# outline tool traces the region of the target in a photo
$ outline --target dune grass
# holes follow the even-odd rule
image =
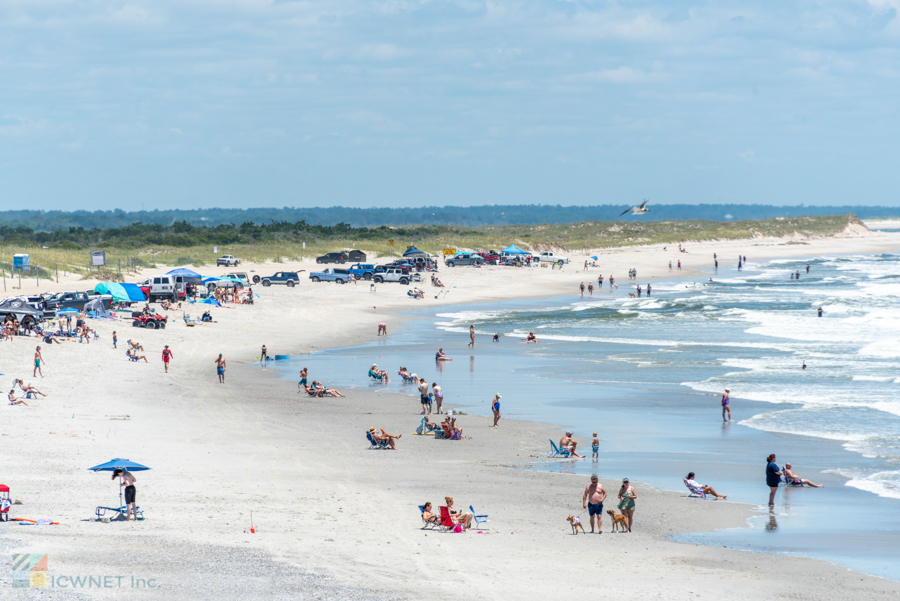
[[[720,222],[704,221],[588,222],[570,224],[522,226],[487,226],[476,228],[423,226],[416,228],[404,227],[390,247],[389,240],[394,234],[391,228],[386,228],[384,241],[374,240],[370,229],[366,241],[344,236],[277,241],[219,246],[215,253],[212,246],[179,247],[151,246],[121,249],[105,245],[107,266],[99,271],[90,265],[90,249],[44,248],[40,245],[0,245],[0,266],[8,276],[11,272],[12,254],[29,252],[31,264],[41,267],[38,275],[43,279],[53,279],[57,274],[73,273],[113,281],[122,281],[135,275],[132,268],[187,266],[211,275],[224,270],[215,266],[216,257],[229,253],[246,262],[290,263],[338,250],[356,248],[367,252],[371,257],[398,256],[411,245],[429,253],[440,254],[444,248],[464,248],[476,250],[500,250],[513,243],[527,250],[554,250],[566,252],[650,244],[673,244],[704,240],[729,240],[793,236],[816,237],[833,235],[850,226],[863,225],[855,215],[781,218],[755,221]]]

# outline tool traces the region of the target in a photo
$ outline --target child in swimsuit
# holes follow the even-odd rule
[[[599,441],[598,437],[597,432],[593,432],[592,449],[593,452],[592,459],[596,460],[598,459],[599,445]]]

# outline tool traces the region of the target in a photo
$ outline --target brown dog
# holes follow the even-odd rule
[[[615,514],[613,510],[608,510],[607,513],[612,517],[613,523],[614,532],[617,532],[620,525],[623,532],[627,531],[627,519],[625,515],[619,515]]]
[[[629,297],[636,297],[636,293],[628,293],[629,295]]]
[[[581,528],[582,533],[586,533],[583,526],[580,521],[580,518],[569,515],[566,520],[571,524],[573,534],[578,534],[578,528]]]

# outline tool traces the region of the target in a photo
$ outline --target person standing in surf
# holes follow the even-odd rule
[[[732,422],[732,419],[730,405],[730,389],[726,388],[721,400],[723,422]],[[727,421],[725,417],[727,411],[728,416]]]
[[[469,347],[474,348],[475,342],[475,334],[474,325],[470,325],[470,331],[469,329],[470,339],[470,343],[466,346]]]

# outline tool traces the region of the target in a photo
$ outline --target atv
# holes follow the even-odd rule
[[[149,329],[165,329],[167,321],[167,315],[166,317],[138,312],[132,312],[133,327],[139,327]]]

